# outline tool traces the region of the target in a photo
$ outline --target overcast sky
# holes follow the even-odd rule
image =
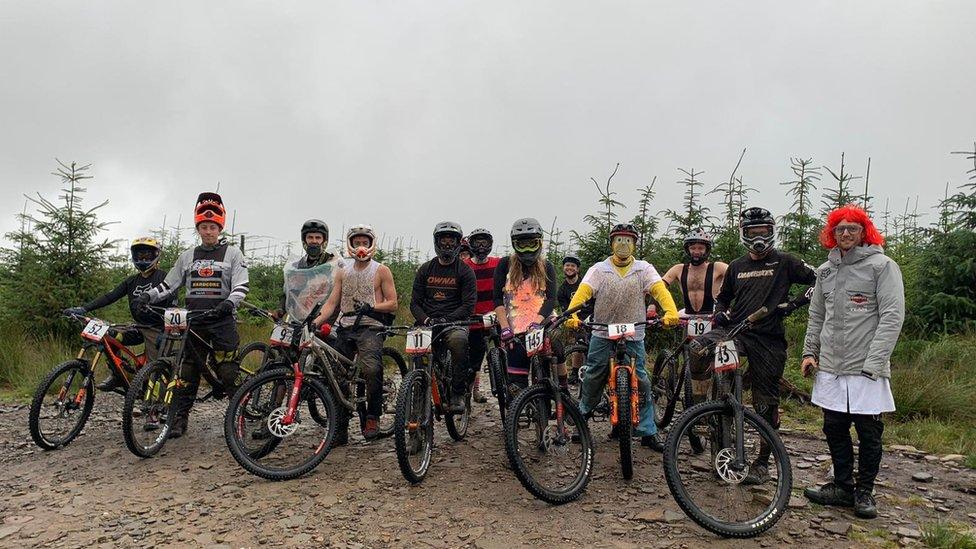
[[[872,194],[903,206],[906,197],[920,195],[923,208],[934,203],[946,182],[962,183],[967,164],[949,151],[971,148],[976,135],[976,73],[973,69],[976,15],[971,0],[948,2],[839,1],[835,2],[406,2],[15,2],[4,0],[0,8],[0,231],[13,230],[27,192],[55,196],[54,159],[93,163],[89,200],[111,199],[104,216],[116,222],[110,236],[130,239],[182,214],[186,225],[198,192],[219,187],[229,209],[237,211],[237,230],[294,241],[305,218],[322,217],[334,230],[364,221],[386,235],[420,239],[426,251],[435,221],[457,219],[466,230],[482,225],[504,235],[515,218],[532,215],[548,225],[556,215],[563,230],[581,228],[597,197],[589,176],[602,180],[620,162],[615,188],[628,206],[636,205],[636,189],[658,176],[658,209],[680,206],[679,167],[700,169],[709,188],[727,178],[743,146],[749,148],[739,174],[760,192],[751,202],[782,214],[789,203],[778,183],[789,178],[789,156],[804,156],[836,168],[843,150],[853,171],[862,174],[870,155]]]

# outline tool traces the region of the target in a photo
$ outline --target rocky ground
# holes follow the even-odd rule
[[[157,458],[142,460],[130,454],[122,443],[120,428],[121,397],[100,394],[86,431],[66,449],[47,453],[35,447],[28,436],[26,405],[0,404],[0,547],[163,546],[246,547],[287,545],[353,547],[410,546],[498,548],[527,545],[615,547],[719,547],[799,545],[813,547],[916,544],[924,524],[946,519],[971,526],[976,525],[976,471],[965,469],[957,459],[923,454],[910,447],[888,448],[877,492],[882,516],[870,522],[857,519],[848,511],[809,505],[800,494],[803,487],[822,482],[830,470],[824,443],[814,435],[789,430],[784,437],[794,459],[795,487],[790,513],[769,533],[747,542],[720,539],[699,528],[679,511],[663,480],[660,456],[640,448],[634,480],[622,481],[613,445],[600,437],[593,481],[580,501],[556,508],[531,498],[508,469],[497,413],[490,405],[478,405],[467,442],[453,443],[439,424],[433,468],[422,486],[409,486],[399,474],[391,438],[366,445],[357,436],[350,446],[334,450],[317,470],[300,480],[275,484],[246,474],[228,454],[218,422],[223,407],[214,402],[195,408],[188,437],[170,442]]]

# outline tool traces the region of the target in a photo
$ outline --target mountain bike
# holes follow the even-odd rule
[[[153,456],[161,450],[167,441],[174,417],[170,414],[173,401],[173,396],[184,362],[187,338],[196,336],[192,325],[214,319],[213,311],[191,311],[181,308],[167,308],[148,306],[149,310],[161,315],[164,321],[163,332],[158,358],[140,369],[129,385],[122,409],[122,432],[127,447],[133,454],[144,458]],[[239,364],[238,379],[256,375],[268,362],[266,358],[268,350],[267,343],[253,342],[242,347],[237,353]],[[211,348],[201,370],[201,377],[209,383],[211,390],[196,401],[222,398],[229,388],[224,387],[214,369],[216,362]]]
[[[311,325],[321,308],[318,304],[304,321],[279,323],[271,337],[272,345],[285,349],[292,362],[288,367],[271,369],[246,381],[231,398],[224,422],[225,440],[235,460],[250,473],[273,481],[288,480],[307,474],[324,460],[333,447],[339,408],[344,407],[349,414],[365,405],[366,383],[358,361],[340,352],[341,343],[330,327],[314,332]],[[407,374],[407,366],[401,354],[386,346],[384,355],[392,358],[396,366],[395,376],[384,376],[384,415],[380,419],[380,436],[389,436],[392,431],[388,402],[395,396],[395,379],[388,379]],[[398,327],[369,327],[362,328],[392,334]],[[274,441],[273,451],[265,451],[264,439]]]
[[[651,376],[652,394],[654,401],[655,421],[659,430],[665,430],[672,421],[679,403],[685,411],[693,405],[691,364],[692,358],[688,343],[712,330],[712,315],[683,315],[680,320],[680,326],[684,329],[685,335],[678,347],[671,350],[662,350],[658,353]],[[705,448],[698,435],[691,434],[690,442],[696,451],[701,452]]]
[[[609,364],[609,376],[606,388],[606,401],[593,410],[594,414],[606,413],[613,427],[613,435],[618,439],[620,454],[620,464],[623,477],[628,480],[633,477],[633,455],[632,450],[634,429],[639,423],[639,414],[641,398],[650,398],[649,394],[641,396],[636,369],[636,359],[626,347],[626,337],[636,333],[636,327],[659,324],[659,320],[634,323],[605,323],[585,322],[581,324],[593,328],[605,327],[608,332],[608,339],[614,342],[614,350],[610,353]]]
[[[755,536],[771,528],[784,515],[792,488],[792,473],[788,454],[777,432],[762,418],[742,403],[742,372],[736,338],[768,314],[767,308],[763,307],[727,331],[721,340],[709,347],[714,349],[713,373],[713,400],[698,404],[684,411],[672,427],[666,442],[663,461],[666,479],[672,495],[686,514],[703,528],[725,537],[746,538]],[[759,453],[766,448],[772,457],[770,475],[774,486],[771,492],[764,485],[748,486],[742,484],[748,473],[751,459]],[[706,454],[682,444],[692,433],[708,442],[711,451]]]
[[[412,328],[407,332],[405,352],[412,357],[414,367],[405,377],[397,399],[394,427],[394,440],[398,463],[402,474],[412,484],[420,483],[426,475],[431,464],[434,430],[434,420],[444,420],[449,434],[453,440],[460,441],[465,438],[471,414],[471,390],[469,384],[463,396],[463,408],[459,410],[451,409],[449,405],[454,390],[453,378],[458,375],[447,347],[439,344],[451,330],[460,329],[470,325],[470,319]]]
[[[151,327],[131,324],[114,324],[92,317],[77,315],[65,316],[84,325],[80,334],[83,340],[82,347],[75,359],[59,364],[42,380],[35,391],[29,410],[29,430],[34,443],[44,450],[60,449],[73,441],[82,431],[93,408],[95,396],[94,383],[94,372],[100,360],[104,355],[108,367],[121,382],[124,388],[128,388],[133,376],[146,362],[145,354],[136,354],[120,341],[126,331]]]
[[[529,378],[532,384],[520,392],[510,404],[505,423],[506,452],[515,474],[524,487],[537,498],[552,504],[562,504],[577,499],[585,490],[591,478],[594,457],[593,440],[584,417],[574,399],[561,389],[554,364],[550,337],[552,331],[583,305],[563,313],[558,317],[547,319],[541,326],[515,336],[513,344],[523,346],[529,359]]]
[[[482,316],[482,323],[485,327],[486,333],[486,344],[488,348],[486,353],[488,374],[490,383],[491,393],[497,401],[501,421],[504,426],[506,410],[511,397],[511,392],[508,387],[507,368],[507,356],[501,342],[498,322],[496,313],[492,312]]]

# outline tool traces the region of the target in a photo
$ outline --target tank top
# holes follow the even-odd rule
[[[701,307],[697,310],[694,309],[689,295],[687,283],[689,263],[684,264],[680,279],[682,295],[684,302],[686,313],[695,315],[710,314],[714,311],[713,278],[714,263],[709,262],[706,269],[704,285],[704,294]]]
[[[356,268],[355,263],[344,270],[342,284],[340,300],[340,309],[343,315],[339,322],[340,326],[347,327],[353,325],[356,319],[355,306],[356,302],[366,303],[372,306],[375,305],[375,286],[376,274],[380,264],[371,259],[366,267],[360,270]],[[382,322],[367,316],[363,315],[358,325],[371,326],[382,326]]]

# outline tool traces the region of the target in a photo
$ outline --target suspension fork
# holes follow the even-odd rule
[[[742,390],[742,377],[738,368],[735,371],[733,381],[733,392],[729,402],[733,410],[733,418],[735,434],[735,459],[732,467],[737,471],[744,470],[746,466],[745,459],[744,434],[743,432],[744,424],[744,407],[741,402]]]
[[[298,362],[293,364],[293,370],[295,378],[287,406],[287,410],[281,421],[281,425],[291,425],[294,421],[297,414],[297,409],[302,386],[304,377],[304,374]]]
[[[94,355],[87,373],[84,378],[78,392],[73,399],[73,405],[80,406],[86,398],[88,382],[94,377],[95,368],[102,354],[102,350],[97,350]],[[76,372],[71,372],[63,385],[59,395],[59,400],[67,396],[67,390],[73,381]],[[85,347],[79,353],[78,360],[84,361]]]

